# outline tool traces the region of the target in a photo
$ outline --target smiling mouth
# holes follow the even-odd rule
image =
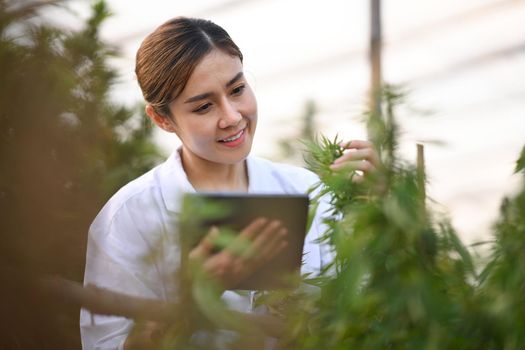
[[[244,134],[245,130],[245,128],[241,130],[236,134],[230,137],[223,139],[218,140],[218,142],[224,142],[222,143],[232,142],[238,139]]]

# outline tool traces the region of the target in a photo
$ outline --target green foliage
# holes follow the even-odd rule
[[[522,149],[520,156],[516,164],[515,172],[518,173],[516,172],[524,171],[525,169],[525,145]]]
[[[162,158],[151,140],[152,128],[141,113],[141,106],[130,108],[110,102],[110,90],[118,77],[108,63],[108,59],[118,53],[116,49],[100,40],[99,33],[100,25],[110,16],[105,1],[93,2],[91,15],[81,30],[75,31],[53,27],[41,20],[40,13],[58,2],[26,1],[17,2],[0,0],[0,166],[0,198],[2,243],[0,247],[0,267],[31,273],[46,272],[59,274],[75,280],[82,280],[86,237],[90,222],[107,198],[125,183],[148,170]],[[9,334],[1,337],[8,343],[20,344],[17,348],[38,348],[46,332],[37,328],[43,323],[54,329],[63,329],[62,338],[73,337],[68,345],[49,343],[50,348],[78,348],[78,309],[65,316],[59,309],[46,315],[41,304],[33,305],[27,300],[38,300],[38,292],[13,291],[11,309],[1,315],[18,315],[15,319],[1,321],[10,322]],[[61,339],[55,330],[46,335],[56,334],[54,340]],[[1,285],[12,285],[4,280]]]
[[[424,171],[402,160],[397,153],[398,128],[395,122],[395,106],[403,101],[402,94],[387,86],[382,95],[382,117],[372,114],[366,114],[373,141],[381,156],[383,168],[361,182],[352,181],[353,173],[331,170],[330,165],[345,152],[336,136],[334,141],[322,136],[308,144],[309,150],[306,161],[310,169],[319,174],[320,182],[313,208],[323,199],[331,204],[325,220],[327,229],[321,240],[331,245],[336,254],[334,261],[318,277],[304,276],[302,286],[295,290],[280,290],[264,293],[256,302],[266,306],[272,314],[286,321],[286,330],[277,347],[286,349],[521,349],[525,341],[525,192],[525,181],[519,195],[503,202],[500,218],[494,227],[494,240],[492,256],[485,268],[473,258],[449,222],[434,215],[426,204]],[[238,326],[240,320],[222,303],[207,278],[192,270],[193,287],[189,297],[203,317],[195,320],[193,329],[207,329],[210,333],[226,325],[240,331],[239,340],[252,337],[252,333]],[[220,214],[220,209],[196,206],[213,217]],[[189,220],[196,226],[200,216],[189,210]],[[524,150],[517,164],[517,171],[523,171]],[[203,348],[211,349],[221,347],[214,341],[205,344]],[[195,344],[183,343],[178,336],[180,345],[198,349]],[[244,348],[232,344],[230,348]]]
[[[498,348],[511,349],[521,349],[525,343],[525,214],[525,174],[522,175],[521,191],[513,198],[505,199],[500,210],[500,216],[494,227],[494,241],[491,259],[481,275],[481,283],[479,296],[477,302],[481,304],[488,318],[493,321],[495,338]],[[520,171],[520,162],[523,163],[525,153],[522,151],[517,167]]]
[[[38,216],[47,222],[52,218],[58,218],[51,237],[58,231],[69,231],[63,220],[68,217],[73,221],[86,210],[97,210],[104,201],[122,185],[149,169],[160,160],[160,153],[151,141],[152,127],[140,112],[140,106],[133,109],[111,103],[109,91],[117,77],[106,61],[116,53],[116,49],[99,40],[99,27],[110,14],[103,0],[93,3],[92,14],[84,28],[77,32],[51,27],[44,24],[38,25],[25,16],[35,14],[37,2],[29,2],[22,8],[9,13],[9,2],[2,1],[0,8],[4,10],[0,17],[9,24],[0,35],[0,55],[2,82],[0,89],[0,143],[0,157],[1,161],[0,184],[4,198],[13,202],[3,203],[11,210],[36,221]],[[87,226],[83,221],[81,231],[84,238]],[[49,225],[45,224],[37,227],[41,230]],[[35,215],[31,210],[45,213]],[[20,206],[14,209],[14,202]]]
[[[336,141],[321,138],[309,146],[309,167],[319,175],[323,188],[320,196],[328,196],[333,210],[326,222],[328,228],[323,240],[331,244],[336,253],[335,262],[315,281],[320,293],[306,293],[286,299],[287,307],[288,331],[281,348],[302,349],[518,349],[524,342],[525,320],[524,316],[525,258],[525,191],[503,205],[501,218],[496,227],[493,258],[481,275],[477,275],[476,264],[449,223],[435,218],[425,205],[420,170],[401,161],[397,154],[397,128],[394,117],[395,106],[402,101],[402,95],[387,86],[382,96],[384,118],[371,114],[367,114],[373,141],[381,155],[384,168],[362,183],[352,182],[348,175],[330,170],[329,166],[343,151]]]

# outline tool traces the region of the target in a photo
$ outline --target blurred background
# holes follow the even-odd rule
[[[69,0],[56,7],[49,1],[23,0],[0,0],[0,231],[5,238],[0,248],[0,349],[78,349],[78,307],[49,301],[27,280],[40,273],[55,274],[82,282],[87,228],[102,205],[121,186],[159,163],[180,144],[174,136],[153,128],[143,114],[143,101],[134,73],[134,55],[144,37],[164,21],[179,15],[208,18],[225,28],[240,47],[245,57],[245,69],[259,102],[259,124],[252,153],[274,160],[302,164],[301,145],[296,139],[318,134],[350,140],[368,137],[362,114],[368,107],[371,82],[370,48],[372,0],[350,1],[260,0],[140,1],[112,0],[103,1]],[[425,145],[426,169],[429,183],[428,194],[437,210],[450,217],[461,238],[468,244],[487,239],[502,198],[515,190],[519,179],[512,173],[525,137],[525,55],[525,0],[426,0],[382,0],[380,6],[382,42],[381,71],[383,82],[399,85],[408,93],[398,115],[402,130],[400,146],[404,159],[416,163],[416,142]]]
[[[390,84],[401,84],[408,93],[406,104],[399,116],[403,132],[401,149],[408,160],[415,161],[416,142],[424,143],[430,196],[443,213],[448,213],[463,239],[469,243],[485,239],[492,222],[497,215],[501,198],[515,188],[517,180],[512,175],[515,161],[525,139],[525,32],[523,25],[525,17],[525,0],[431,0],[422,2],[411,0],[382,0],[381,5],[383,48],[382,59],[383,81]],[[131,106],[142,99],[134,74],[134,56],[143,38],[167,19],[179,15],[205,17],[224,27],[241,48],[245,57],[245,68],[258,97],[260,121],[253,153],[276,160],[302,162],[296,151],[302,146],[295,142],[309,120],[315,132],[347,139],[365,138],[367,134],[360,115],[367,106],[370,83],[369,45],[370,29],[370,1],[232,0],[169,1],[151,0],[147,3],[122,0],[107,0],[113,14],[102,27],[102,38],[120,47],[123,56],[111,62],[120,74],[119,82],[113,87],[112,97]],[[166,155],[178,144],[174,136],[157,130],[154,137]],[[88,1],[71,1],[70,6],[81,17],[86,16]]]

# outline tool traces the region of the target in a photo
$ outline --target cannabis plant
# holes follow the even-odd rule
[[[395,108],[402,100],[402,95],[387,86],[382,95],[382,117],[371,112],[367,115],[374,144],[381,156],[383,168],[361,182],[352,181],[352,176],[330,170],[330,164],[344,152],[337,139],[332,141],[323,137],[309,145],[308,162],[310,169],[318,174],[321,181],[319,198],[330,201],[331,209],[325,221],[327,229],[321,241],[332,246],[336,256],[333,263],[317,278],[308,282],[318,286],[318,293],[306,293],[292,299],[285,314],[288,319],[288,330],[281,344],[282,348],[305,349],[460,349],[480,349],[486,345],[479,336],[480,330],[465,323],[472,315],[478,279],[472,258],[449,223],[438,219],[426,206],[423,171],[400,159],[397,148],[398,130],[394,116]]]
[[[258,298],[258,304],[264,304],[271,314],[284,322],[277,347],[284,349],[520,349],[525,342],[525,237],[525,185],[515,198],[504,200],[500,218],[496,224],[491,258],[487,266],[475,261],[448,221],[435,215],[426,203],[424,170],[401,159],[397,150],[398,130],[395,120],[396,107],[403,99],[396,89],[387,86],[382,95],[382,117],[372,113],[366,115],[374,144],[381,156],[382,167],[362,181],[354,181],[355,175],[331,170],[330,165],[345,152],[338,139],[319,138],[308,144],[307,164],[320,178],[311,210],[313,215],[321,201],[328,201],[330,210],[325,213],[326,231],[319,243],[331,246],[336,258],[317,276],[304,275],[302,287],[292,290],[271,291]],[[262,339],[254,333],[233,324],[246,320],[226,309],[201,279],[196,278],[189,298],[205,317],[196,320],[195,329],[205,326],[211,332],[228,324],[240,333],[240,342],[230,348],[242,348],[248,339]],[[525,148],[517,164],[517,172],[525,172]],[[216,348],[219,344],[207,343],[206,348]]]

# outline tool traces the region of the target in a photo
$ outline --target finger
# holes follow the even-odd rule
[[[351,178],[352,181],[356,183],[362,183],[364,180],[364,176],[357,173],[354,173],[352,177]]]
[[[366,160],[358,160],[356,161],[347,161],[331,165],[330,168],[335,171],[339,171],[343,170],[350,171],[361,171],[365,173],[370,173],[376,170],[376,168],[370,161]]]
[[[281,228],[283,228],[282,222],[278,220],[274,220],[267,224],[255,239],[252,246],[255,253],[260,252],[260,249],[270,241],[274,235],[278,233]]]
[[[284,247],[288,244],[286,238],[288,234],[288,230],[282,226],[278,231],[271,235],[270,239],[262,246],[259,254],[261,259],[268,261],[281,252]]]
[[[251,240],[256,234],[258,232],[263,228],[268,221],[266,218],[264,218],[260,217],[252,221],[247,227],[242,230],[240,236],[239,234],[239,238],[244,239],[249,239]]]
[[[365,149],[361,149],[350,151],[351,152],[346,152],[340,157],[336,159],[333,163],[333,164],[337,164],[348,160],[368,160],[372,162],[373,163],[375,163],[378,159],[377,155],[374,149],[370,148],[363,148]]]
[[[281,222],[276,220],[268,224],[266,228],[258,236],[252,245],[251,254],[245,257],[247,260],[255,262],[257,264],[262,261],[263,262],[268,260],[268,256],[273,255],[269,253],[273,253],[285,239],[287,233],[287,229],[283,226]]]
[[[151,341],[156,342],[160,341],[162,336],[166,333],[166,328],[167,328],[166,324],[159,323],[159,322],[152,321],[148,321],[145,325],[145,330],[149,333],[149,337]]]
[[[351,140],[349,141],[344,141],[338,144],[343,148],[348,149],[357,149],[370,148],[374,148],[373,143],[367,140]]]
[[[261,217],[254,220],[244,229],[241,232],[228,246],[225,250],[229,252],[234,256],[243,256],[245,257],[252,254],[253,248],[253,242],[256,236],[258,236],[260,231],[264,228],[268,221],[266,218]]]
[[[213,250],[215,246],[214,242],[215,242],[219,234],[219,230],[217,226],[212,226],[208,233],[194,249],[190,252],[189,257],[192,259],[200,259],[205,258],[209,256]]]
[[[167,327],[153,321],[140,322],[135,323],[131,331],[126,339],[124,346],[127,349],[145,349],[158,346],[165,332],[160,329]]]

